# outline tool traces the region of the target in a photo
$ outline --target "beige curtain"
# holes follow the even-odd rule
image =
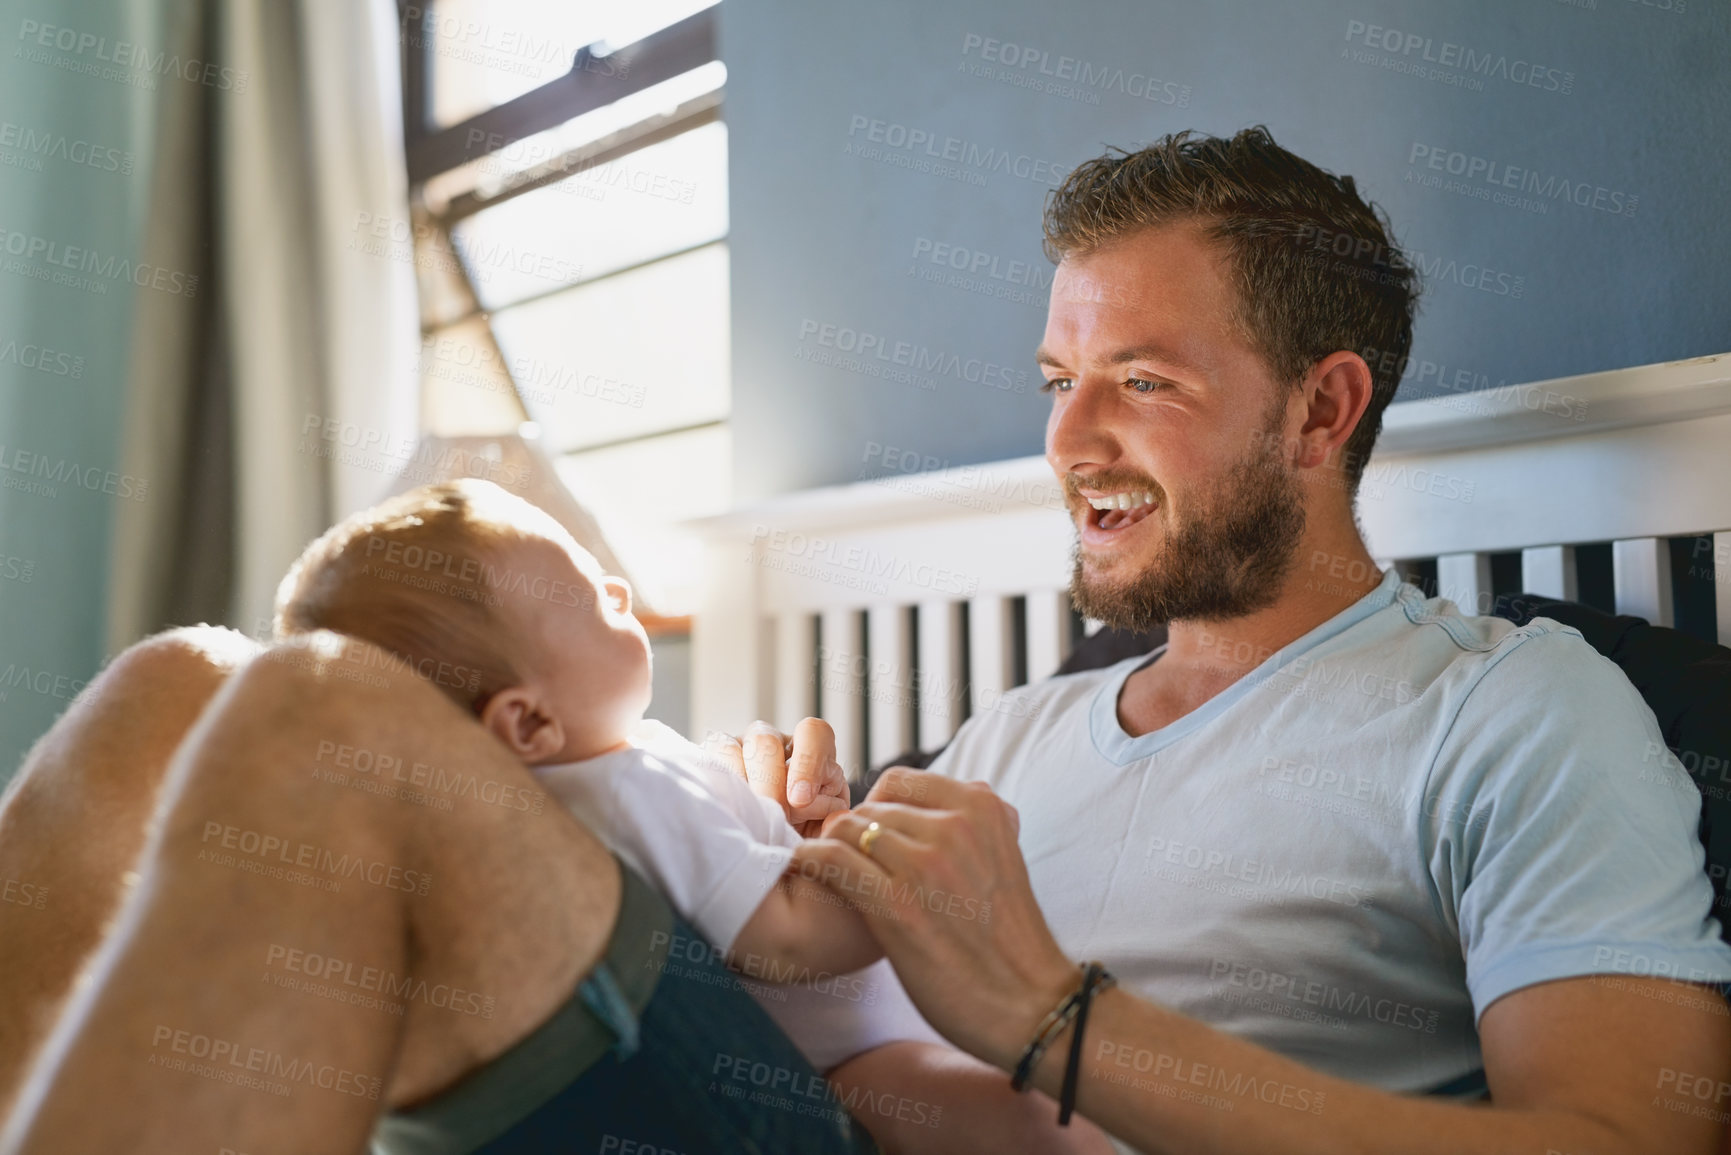
[[[153,479],[159,500],[129,504],[116,519],[107,633],[110,652],[163,625],[202,620],[227,622],[254,633],[266,626],[275,584],[299,550],[334,519],[385,495],[417,430],[415,360],[418,344],[413,268],[406,261],[357,244],[361,222],[409,220],[403,166],[397,15],[391,0],[199,0],[182,5],[171,38],[184,52],[229,68],[230,85],[165,85],[158,98],[159,140],[147,211],[146,258],[172,268],[201,270],[200,286],[190,300],[147,293],[135,318],[123,459],[128,472]]]

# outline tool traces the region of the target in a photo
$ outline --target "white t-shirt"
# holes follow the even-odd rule
[[[1590,974],[1655,974],[1707,982],[1731,981],[1731,949],[1720,941],[1696,830],[1700,796],[1666,750],[1652,714],[1623,674],[1573,630],[1543,618],[1519,628],[1499,618],[1462,617],[1448,601],[1428,600],[1392,573],[1361,601],[1273,655],[1221,694],[1162,729],[1132,738],[1119,724],[1116,705],[1127,677],[1160,653],[1022,688],[964,725],[931,771],[988,783],[1020,812],[1020,841],[1039,903],[1067,955],[1102,959],[1129,990],[1334,1075],[1395,1091],[1473,1095],[1484,1087],[1476,1019],[1495,999],[1535,983]]]
[[[800,839],[775,803],[759,797],[722,762],[660,723],[646,721],[632,739],[633,747],[579,762],[532,768],[538,780],[612,850],[659,890],[672,906],[708,940],[707,945],[674,941],[670,946],[669,967],[731,950],[735,939],[784,872]],[[745,986],[818,1071],[828,1071],[844,1060],[892,1041],[944,1042],[917,1012],[886,960],[845,975],[786,970],[753,955],[732,958]]]

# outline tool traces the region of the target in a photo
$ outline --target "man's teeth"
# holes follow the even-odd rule
[[[1095,510],[1126,510],[1153,503],[1155,499],[1151,493],[1126,493],[1088,498],[1089,503]]]

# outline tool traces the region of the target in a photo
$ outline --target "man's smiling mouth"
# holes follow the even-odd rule
[[[1109,532],[1125,529],[1145,518],[1158,507],[1154,494],[1147,491],[1123,491],[1115,493],[1093,495],[1078,494],[1088,504],[1087,525],[1096,529]]]

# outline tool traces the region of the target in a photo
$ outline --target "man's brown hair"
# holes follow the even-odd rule
[[[1334,175],[1278,146],[1264,126],[1254,126],[1226,139],[1180,131],[1133,152],[1114,150],[1080,165],[1048,197],[1044,214],[1045,252],[1055,262],[1091,251],[1140,229],[1193,220],[1224,246],[1239,304],[1234,322],[1280,380],[1294,385],[1320,359],[1343,348],[1359,354],[1369,365],[1373,383],[1372,399],[1346,444],[1341,464],[1349,490],[1354,492],[1408,358],[1419,286],[1417,273],[1392,239],[1392,227],[1381,210],[1360,197],[1352,177]]]
[[[405,659],[463,707],[478,711],[494,692],[523,682],[522,649],[530,640],[502,595],[521,572],[521,545],[565,533],[549,515],[489,482],[469,479],[417,488],[344,519],[310,544],[288,571],[277,592],[274,628],[278,638],[324,629],[367,641]]]

